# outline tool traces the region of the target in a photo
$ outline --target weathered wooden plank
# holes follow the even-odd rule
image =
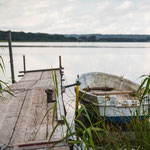
[[[38,80],[34,86],[33,85],[32,89],[40,89],[40,88],[44,89],[51,88],[49,89],[53,89],[56,87],[52,84],[52,80],[50,79],[48,80]]]
[[[19,82],[15,83],[9,87],[14,91],[27,90],[28,90],[32,89],[33,85],[38,81],[33,80],[33,81]]]
[[[48,71],[44,71],[41,75],[40,81],[39,79],[37,82],[33,87],[33,89],[40,88],[41,88],[48,89],[46,88],[54,89],[55,85],[54,87],[54,82],[52,76],[52,72]],[[60,82],[60,76],[59,71],[56,71],[57,79],[58,85]]]
[[[64,106],[62,98],[61,89],[60,85],[59,84],[58,89],[59,92],[58,97],[56,94],[57,106],[57,119],[59,123],[64,123],[64,121],[62,117],[63,116],[65,116],[65,113]]]
[[[59,139],[60,140],[62,140],[64,136],[63,137],[64,133],[62,132],[64,132],[61,124],[59,124],[56,129],[54,133],[53,132],[53,137],[52,135],[51,141]],[[52,126],[52,122],[49,122],[48,129],[48,134],[47,139],[48,141],[55,127],[58,123],[56,120]]]
[[[44,91],[42,90],[33,90],[29,91],[25,100],[24,105],[21,111],[20,117],[16,126],[11,142],[11,144],[26,143],[30,141],[34,141],[38,140],[38,141],[42,140],[46,140],[46,130],[47,122],[46,117],[44,120],[40,126],[40,124],[46,112],[47,103],[46,99],[46,95]],[[37,130],[39,129],[39,131]],[[38,134],[37,132],[38,131]]]
[[[69,145],[65,142],[60,142],[58,138],[57,140],[53,141],[49,141],[49,143],[47,140],[41,141],[34,141],[24,144],[26,143],[18,144],[20,145],[10,146],[11,149],[15,148],[15,150],[18,149],[18,150],[22,149],[20,150],[25,149],[33,149],[31,150],[35,149],[39,149],[42,150],[43,148],[43,150],[47,149],[54,150],[54,148],[49,148],[51,147],[55,144],[57,149],[63,148],[61,149],[66,150],[70,149],[69,148]]]
[[[28,81],[36,80],[40,80],[42,73],[43,72],[33,72],[31,73],[26,73],[24,76],[19,82]]]
[[[54,117],[54,123],[53,120],[53,115],[54,111],[55,103],[50,103],[46,106],[48,106],[47,109],[48,109],[47,120],[47,139],[49,139],[52,132],[57,123],[56,121],[57,119],[56,118],[56,114]],[[54,138],[54,135],[53,138],[52,137],[51,142]]]
[[[58,71],[56,72],[57,80],[58,85],[61,85],[61,80],[60,71]]]
[[[54,77],[56,72],[57,80],[57,84],[60,85],[61,83],[61,78],[60,71],[53,71],[53,73]],[[52,76],[52,71],[51,73],[51,78],[54,84],[54,82]]]
[[[56,122],[62,120],[62,115],[64,115],[64,108],[62,99],[61,95],[60,84],[60,70],[56,71],[57,81],[59,89],[59,95],[57,99],[58,103],[57,104],[57,118],[59,115],[60,119],[56,118],[55,118],[54,122],[54,126],[52,126],[53,111],[54,103],[51,103],[47,104],[47,96],[45,92],[45,88],[50,88],[55,90],[55,86],[52,77],[52,72],[50,71],[26,73],[22,79],[17,83],[13,84],[11,87],[13,90],[17,92],[18,97],[13,99],[12,97],[9,97],[9,101],[11,101],[11,103],[7,101],[6,100],[6,104],[1,104],[0,109],[0,118],[2,118],[0,124],[0,145],[2,142],[6,144],[9,143],[12,145],[16,145],[20,143],[27,143],[33,141],[40,141],[47,140],[49,137],[54,127],[58,122]],[[63,127],[61,124],[57,129],[52,139],[61,139],[63,136]],[[41,122],[48,108],[52,108],[47,115],[41,125]],[[3,139],[3,135],[5,135],[5,137],[4,141]],[[5,134],[6,129],[8,133]],[[56,97],[54,93],[54,100],[55,98]]]
[[[59,93],[57,97],[56,95],[57,105],[57,120],[59,123],[63,123],[64,122],[62,118],[62,116],[65,116],[64,105],[62,100],[61,89],[60,85],[61,81],[60,71],[54,71],[53,73],[56,73],[57,78],[58,90]],[[48,86],[43,85],[46,87],[54,89],[52,88],[54,87],[55,89],[56,86],[52,78],[52,72],[51,73],[51,77],[49,82],[52,83],[50,84],[54,86],[46,85]],[[45,73],[42,78],[46,78],[48,75],[49,74]],[[42,84],[43,81],[38,82],[40,83],[41,82]],[[37,88],[36,84],[33,88],[36,86]]]
[[[56,108],[58,107],[54,105],[57,103],[48,103],[48,110],[50,110],[47,115],[47,129],[48,133],[47,131],[48,135],[47,133],[47,139],[49,139],[51,134],[54,129],[54,128],[58,123],[59,125],[55,131],[55,133],[54,133],[52,138],[51,141],[54,141],[59,139],[59,140],[63,138],[63,129],[61,123],[60,125],[57,119],[56,114],[58,112],[55,112],[55,116],[53,116],[54,112],[54,109],[52,108],[56,107]],[[53,119],[54,117],[54,122],[52,121]]]
[[[8,145],[7,144],[10,142],[15,126],[18,119],[19,114],[23,104],[25,96],[26,96],[26,92],[21,92],[16,94],[15,93],[15,97],[13,97],[9,95],[5,96],[6,100],[0,102],[0,119],[1,117],[0,126],[0,143]]]
[[[60,123],[64,123],[62,116],[65,116],[64,106],[62,97],[61,88],[61,78],[60,71],[56,71],[58,72],[55,72],[57,77],[58,91],[58,97],[56,94],[57,106],[57,121]],[[54,84],[56,87],[55,83]]]
[[[41,80],[42,80],[45,79],[43,80],[48,79],[46,80],[52,79],[52,71],[43,71],[42,73]]]

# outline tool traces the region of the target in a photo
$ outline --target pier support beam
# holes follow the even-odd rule
[[[62,76],[63,76],[62,72],[61,68],[62,69],[61,56],[59,56],[59,65],[61,78],[61,89],[62,87]]]
[[[23,55],[23,63],[24,71],[24,75],[26,72],[26,66],[25,55]]]
[[[11,41],[11,31],[8,31],[8,39],[9,51],[10,61],[11,75],[12,83],[15,83],[15,79],[14,70],[13,59],[13,55]]]

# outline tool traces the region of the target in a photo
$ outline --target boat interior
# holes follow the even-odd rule
[[[84,91],[89,92],[94,95],[97,96],[106,96],[108,98],[110,97],[108,96],[115,95],[118,100],[124,100],[122,101],[127,100],[138,100],[138,96],[137,96],[135,91],[130,91],[132,90],[128,91],[123,91],[117,90],[111,87],[91,87],[87,86],[89,87],[83,89]]]
[[[89,72],[91,73],[86,73],[80,76],[79,81],[81,82],[80,89],[87,92],[91,93],[92,95],[99,96],[109,96],[114,95],[120,100],[135,100],[139,99],[136,93],[136,92],[139,87],[139,85],[131,81],[126,79],[121,76],[121,77],[114,75],[98,72]]]

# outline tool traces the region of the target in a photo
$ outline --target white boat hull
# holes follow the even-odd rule
[[[145,100],[142,101],[142,103],[137,99],[127,99],[129,98],[133,98],[127,93],[135,92],[138,88],[140,86],[128,80],[121,77],[103,73],[88,73],[83,75],[78,79],[81,83],[81,90],[79,91],[79,95],[81,102],[82,103],[86,105],[88,104],[92,106],[95,106],[99,112],[99,115],[103,118],[110,122],[125,123],[129,123],[137,118],[142,120],[145,116],[147,117],[148,115],[149,101]],[[103,92],[99,93],[96,95],[91,92],[86,91],[86,94],[84,89],[86,89],[96,87],[105,87],[110,87],[119,90],[116,92],[107,92],[106,90],[106,94]],[[124,98],[120,96],[119,98],[114,94],[113,93],[119,94],[121,95],[122,93],[125,94]],[[111,95],[106,95],[109,94]]]
[[[130,107],[126,108],[122,107],[105,107],[101,106],[101,108],[99,105],[99,113],[101,117],[106,117],[106,120],[111,122],[124,123],[129,123],[137,118],[142,119],[148,114],[148,105],[144,106],[136,107]]]

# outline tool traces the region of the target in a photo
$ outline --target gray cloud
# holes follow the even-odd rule
[[[78,0],[27,0],[23,1],[17,0],[0,0],[0,30],[10,30],[32,32],[62,33],[92,33],[115,34],[150,34],[150,0],[145,0],[140,1],[138,0]]]

